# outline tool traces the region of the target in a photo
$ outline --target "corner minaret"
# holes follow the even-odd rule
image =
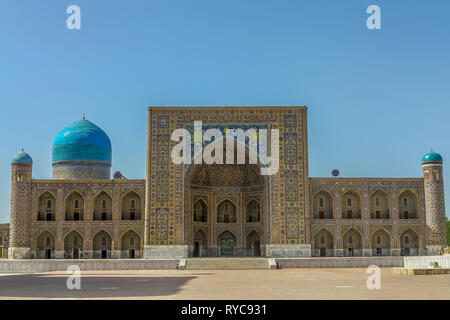
[[[436,255],[440,254],[443,247],[445,247],[447,242],[445,225],[446,221],[445,216],[444,186],[443,179],[443,161],[441,155],[432,151],[425,155],[422,160],[422,164],[424,179],[425,202],[426,218],[426,240],[425,238],[427,253],[429,255]]]
[[[30,240],[31,234],[30,227],[32,195],[31,187],[32,177],[32,158],[26,153],[23,150],[15,155],[11,164],[11,197],[10,220],[10,240],[8,252],[8,257],[11,259],[25,259],[30,258]]]

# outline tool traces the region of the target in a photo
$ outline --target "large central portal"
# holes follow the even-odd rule
[[[261,256],[264,251],[264,247],[266,236],[266,231],[264,227],[266,223],[266,205],[267,193],[265,179],[260,174],[260,168],[256,165],[230,165],[220,164],[204,165],[192,165],[187,172],[186,178],[187,182],[186,225],[187,240],[190,250],[190,256],[198,257],[235,256]]]

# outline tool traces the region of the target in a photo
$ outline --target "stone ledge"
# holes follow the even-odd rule
[[[0,259],[0,273],[36,273],[54,271],[66,271],[69,265],[76,265],[83,271],[94,270],[172,270],[177,268],[178,260],[176,259],[91,259],[86,259],[82,260],[74,259],[51,259],[47,260],[39,259],[30,259],[14,260]]]
[[[286,244],[280,245],[268,244],[266,246],[266,256],[274,258],[288,258],[307,257],[311,257],[311,245],[309,244],[288,245]]]
[[[9,247],[8,250],[8,258],[11,259],[29,259],[30,257],[30,248],[20,247]]]
[[[276,258],[276,261],[279,268],[366,268],[371,265],[375,265],[381,267],[403,267],[403,257],[397,257],[389,256],[387,257],[333,257],[311,258]]]
[[[175,259],[180,259],[187,258],[188,256],[189,247],[186,245],[144,245],[144,259],[164,259],[168,258]]]

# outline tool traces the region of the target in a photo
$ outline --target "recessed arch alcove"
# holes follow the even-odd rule
[[[268,243],[269,232],[268,219],[268,177],[260,174],[260,167],[256,164],[248,164],[248,150],[246,150],[246,164],[194,164],[185,166],[185,242],[189,247],[189,256],[221,256],[223,252],[223,242],[232,247],[225,256],[245,256],[264,255],[264,244]],[[223,234],[233,234],[233,236],[223,240],[219,236]]]

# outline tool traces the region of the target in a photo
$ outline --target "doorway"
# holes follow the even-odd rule
[[[348,256],[354,256],[354,249],[352,248],[348,248]]]
[[[200,255],[200,243],[199,241],[195,241],[194,245],[194,249],[193,256],[195,257],[199,257]]]
[[[260,241],[258,240],[256,240],[253,242],[252,255],[256,257],[261,256],[260,243]]]
[[[326,248],[320,248],[320,257],[326,257]]]
[[[51,249],[46,249],[45,252],[45,259],[51,259]]]
[[[206,232],[202,229],[200,229],[195,232],[193,242],[194,247],[193,248],[193,254],[191,254],[195,257],[199,257],[204,256],[207,252],[207,236]]]
[[[129,257],[130,259],[134,259],[135,257],[135,251],[136,250],[133,249],[129,250]]]
[[[220,255],[223,256],[233,256],[234,254],[234,245],[235,247],[234,239],[222,239],[220,242]]]
[[[347,219],[353,219],[353,214],[352,210],[348,210],[347,213]]]
[[[220,256],[234,256],[235,254],[236,237],[229,231],[225,231],[218,237],[219,255]]]
[[[72,254],[72,258],[74,259],[78,259],[79,257],[79,250],[78,248],[74,248]]]
[[[261,242],[259,234],[254,230],[252,230],[247,236],[247,251],[246,256],[251,256],[256,257],[261,256]]]
[[[106,259],[107,257],[107,250],[101,250],[101,257],[102,259]]]

